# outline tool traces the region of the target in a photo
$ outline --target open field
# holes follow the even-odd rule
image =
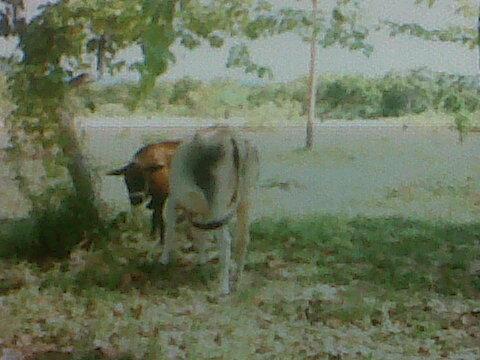
[[[333,214],[373,216],[395,215],[426,219],[439,218],[458,221],[472,221],[478,218],[480,207],[480,138],[473,133],[462,146],[458,144],[456,133],[445,128],[410,127],[404,132],[401,127],[344,127],[319,127],[316,132],[316,147],[312,155],[299,150],[304,141],[304,128],[265,129],[245,132],[259,147],[261,156],[261,188],[259,192],[256,216],[273,216],[319,214]],[[134,129],[120,130],[95,128],[90,134],[86,146],[95,165],[106,169],[124,164],[142,143],[163,139],[180,138],[192,132],[192,129]],[[128,203],[123,182],[119,178],[103,177],[100,192],[108,203],[127,209]],[[288,188],[280,186],[286,182]]]
[[[239,292],[228,298],[216,298],[217,263],[213,262],[198,270],[193,257],[186,249],[176,265],[162,267],[155,261],[160,251],[148,237],[148,225],[118,218],[109,231],[108,241],[91,250],[75,250],[68,258],[43,262],[4,258],[0,264],[0,345],[6,360],[22,355],[40,359],[335,359],[479,359],[480,354],[480,138],[474,133],[462,145],[458,144],[456,133],[444,128],[408,127],[338,127],[317,127],[315,152],[306,153],[299,149],[304,141],[303,129],[261,129],[245,132],[259,147],[262,167],[253,228],[253,237],[244,281]],[[89,128],[85,148],[93,165],[103,171],[124,164],[142,143],[186,136],[194,129],[137,129]],[[102,176],[99,188],[102,198],[117,211],[129,209],[122,178]],[[0,210],[0,218],[23,212],[2,163],[0,198],[9,200]],[[0,236],[7,244],[10,234],[28,227],[28,221],[0,226]]]

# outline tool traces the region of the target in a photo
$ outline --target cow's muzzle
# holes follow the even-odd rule
[[[134,206],[141,204],[144,200],[145,199],[145,195],[143,193],[139,192],[137,192],[129,194],[129,199],[131,204]]]

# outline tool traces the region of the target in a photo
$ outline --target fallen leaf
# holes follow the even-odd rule
[[[124,315],[125,312],[124,307],[122,303],[118,303],[114,305],[113,312],[114,316],[120,317]]]
[[[427,347],[423,346],[420,346],[418,350],[418,354],[422,355],[423,356],[428,356],[430,355],[430,351]]]

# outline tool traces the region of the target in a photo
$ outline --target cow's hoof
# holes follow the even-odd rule
[[[165,256],[163,253],[160,259],[160,262],[161,264],[166,266],[167,265],[170,263],[170,256],[165,254]]]
[[[220,297],[225,297],[230,295],[230,289],[222,287],[220,290]]]
[[[238,278],[235,276],[231,276],[229,282],[230,293],[236,292],[236,291],[238,288]]]

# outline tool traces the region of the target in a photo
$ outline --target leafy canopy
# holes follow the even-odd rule
[[[50,97],[62,98],[62,81],[73,73],[77,73],[88,67],[91,60],[84,55],[93,52],[99,47],[100,36],[105,42],[105,51],[111,72],[122,68],[125,64],[113,61],[118,51],[137,44],[142,48],[143,59],[131,66],[141,74],[141,81],[136,94],[139,99],[153,88],[156,78],[166,72],[175,59],[172,48],[177,43],[191,50],[206,42],[213,47],[222,47],[228,37],[240,39],[231,49],[227,62],[227,67],[243,67],[247,73],[254,73],[261,77],[273,76],[270,69],[256,64],[251,60],[245,41],[295,31],[306,40],[311,35],[312,15],[309,9],[276,8],[273,1],[256,0],[84,0],[62,0],[55,4],[44,6],[40,15],[31,22],[21,38],[20,47],[25,56],[22,62],[28,69],[25,80],[31,82],[33,78],[44,77],[45,82],[42,87],[58,89],[59,93]],[[323,35],[317,37],[324,47],[338,45],[354,50],[361,50],[368,55],[373,49],[366,42],[368,29],[359,22],[360,8],[357,1],[347,0],[334,0],[332,9],[321,11],[317,16],[316,32]],[[32,63],[39,65],[32,69]],[[33,93],[39,94],[37,87]]]
[[[444,27],[435,29],[429,29],[416,23],[399,23],[388,21],[383,22],[391,29],[391,36],[402,34],[413,36],[426,40],[431,41],[449,42],[459,44],[467,47],[473,49],[478,46],[479,41],[477,25],[478,13],[478,4],[473,0],[454,0],[454,14],[462,17],[464,21],[459,24],[454,24],[446,22]],[[437,4],[438,0],[416,0],[415,3],[420,6],[426,5],[428,8],[432,8]]]

